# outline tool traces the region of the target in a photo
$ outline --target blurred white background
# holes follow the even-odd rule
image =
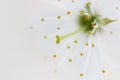
[[[38,13],[43,12],[41,11],[48,8],[52,5],[49,6],[45,1],[46,0],[0,0],[0,80],[53,80],[52,74],[47,69],[49,68],[47,64],[42,62],[41,52],[39,43],[35,42],[31,33],[30,32],[29,25],[26,23],[29,18],[35,14]]]

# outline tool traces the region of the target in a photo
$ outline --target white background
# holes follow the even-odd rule
[[[43,1],[45,0],[0,0],[0,80],[52,80],[52,74],[48,74],[50,73],[47,69],[44,68],[47,67],[47,64],[42,62],[42,56],[40,48],[40,45],[37,45],[37,41],[36,43],[30,33],[29,25],[26,24],[27,20],[36,13],[40,13],[43,10],[48,8],[50,6],[46,3]]]

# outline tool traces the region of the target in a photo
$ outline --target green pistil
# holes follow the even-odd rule
[[[61,41],[62,40],[74,35],[80,32],[82,30],[79,29],[75,31],[68,34],[62,36],[56,35],[56,44],[59,44]]]

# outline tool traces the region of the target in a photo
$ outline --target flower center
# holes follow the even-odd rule
[[[108,18],[101,18],[101,16],[97,13],[96,12],[92,6],[90,2],[88,2],[87,4],[86,2],[85,9],[86,10],[81,10],[80,13],[80,15],[79,15],[77,20],[79,28],[77,30],[70,33],[62,36],[56,35],[56,44],[59,44],[61,41],[62,40],[67,38],[78,33],[82,32],[86,34],[91,34],[89,35],[94,34],[95,34],[96,31],[100,31],[98,30],[103,26],[105,26],[110,23],[115,21],[117,20],[112,20]]]
[[[85,10],[81,10],[80,13],[81,15],[78,16],[78,23],[80,27],[81,30],[86,33],[87,32],[93,32],[95,28],[96,29],[97,29],[100,23],[100,16],[96,13],[95,12],[92,7],[90,2],[88,2],[85,7]]]

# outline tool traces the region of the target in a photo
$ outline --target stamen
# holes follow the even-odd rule
[[[61,16],[57,16],[58,19],[61,19]]]
[[[88,7],[90,7],[91,3],[89,2],[87,2],[86,5]]]
[[[85,12],[82,10],[80,12],[81,15],[84,15]]]
[[[79,42],[76,40],[73,42],[77,44]]]
[[[58,56],[55,54],[53,54],[53,58],[56,58]]]
[[[82,73],[80,73],[80,77],[83,77],[85,75]]]
[[[44,22],[44,18],[41,18],[41,21]]]
[[[69,50],[71,48],[69,44],[67,47]]]
[[[90,44],[88,43],[84,44],[87,46]]]
[[[104,70],[103,68],[102,73],[105,74],[106,72],[105,68]]]
[[[86,47],[86,50],[83,52],[86,53],[87,55],[86,55],[86,59],[84,63],[83,71],[82,72],[85,72],[87,68],[87,67],[91,54],[88,53],[88,50],[89,50],[90,46],[88,45],[88,47]],[[88,42],[90,42],[91,41],[91,36],[89,38]],[[87,43],[88,44],[88,43]],[[88,53],[88,54],[87,53]]]
[[[83,56],[85,54],[81,52],[80,55],[81,56]]]
[[[62,28],[58,27],[57,26],[57,30],[60,30]]]
[[[94,47],[95,46],[93,42],[92,47]]]
[[[94,33],[99,26],[99,25],[95,23],[93,30],[88,32],[90,35]]]
[[[90,14],[87,12],[83,10],[81,10],[80,13],[81,16],[85,16],[88,20],[90,18]]]
[[[86,5],[86,7],[85,7],[88,13],[92,16],[94,15],[94,8],[93,10],[92,6],[90,2],[87,2]]]
[[[90,35],[94,33],[91,31],[88,32]]]
[[[56,35],[56,44],[59,44],[61,41],[62,40],[74,35],[80,32],[82,30],[79,29],[75,31],[68,34],[62,36]]]
[[[93,29],[96,24],[95,22],[91,22],[91,26]]]
[[[72,61],[71,57],[68,61],[71,62],[72,62]]]
[[[72,12],[68,11],[67,14],[70,15],[71,13]]]

